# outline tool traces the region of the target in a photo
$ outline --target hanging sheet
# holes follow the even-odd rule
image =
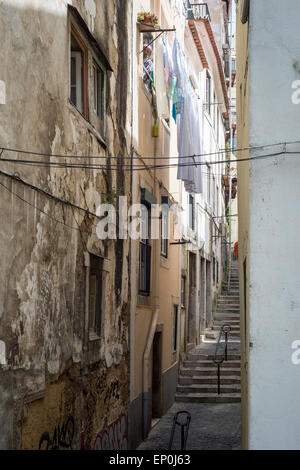
[[[174,102],[176,106],[178,138],[178,151],[179,155],[178,164],[178,173],[177,178],[184,181],[185,189],[190,193],[202,193],[202,182],[201,165],[196,165],[202,161],[200,157],[201,151],[200,126],[200,110],[199,101],[196,96],[190,82],[185,69],[182,55],[180,50],[180,46],[176,38],[173,47],[173,53],[174,73],[177,79],[177,84],[174,95]]]
[[[164,48],[163,41],[159,40],[157,45],[156,54],[157,59],[156,66],[156,81],[155,86],[156,84],[157,100],[157,107],[158,115],[163,118],[169,118],[170,113],[167,94],[167,86],[165,78],[164,55]]]

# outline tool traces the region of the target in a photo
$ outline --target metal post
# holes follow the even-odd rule
[[[185,425],[181,425],[181,450],[184,450],[185,442]]]
[[[222,394],[221,393],[221,389],[220,380],[221,382],[220,373],[220,363],[218,363],[218,395]]]
[[[185,411],[180,411],[174,416],[172,429],[169,443],[168,450],[172,450],[172,448],[174,437],[176,425],[180,426],[181,430],[181,450],[185,450],[188,436],[190,421],[191,423],[191,416],[189,412]],[[186,416],[186,420],[187,421],[183,422],[177,418],[179,418],[179,416]]]
[[[232,102],[232,5],[230,2],[229,12],[229,16],[230,26],[229,30],[230,32],[229,36],[230,58],[230,66],[229,89],[229,102],[230,106],[229,110],[230,134],[230,160],[232,160],[232,148],[233,144],[232,123],[232,106],[231,108]],[[229,175],[230,180],[229,191],[229,249],[229,260],[228,283],[228,294],[230,291],[231,276],[232,254],[231,248],[232,246],[232,236],[231,229],[232,231],[231,214],[232,190],[232,183],[231,166],[230,164]]]

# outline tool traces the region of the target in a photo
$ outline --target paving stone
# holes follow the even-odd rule
[[[216,404],[202,403],[175,403],[169,411],[152,430],[147,438],[140,446],[137,450],[148,450],[167,451],[168,447],[174,415],[179,411],[188,411],[191,415],[191,421],[186,450],[240,450],[241,446],[240,438],[241,430],[241,406],[237,403]],[[174,439],[173,450],[180,450],[180,432],[178,427]]]

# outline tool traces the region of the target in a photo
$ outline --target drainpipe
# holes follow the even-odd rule
[[[233,134],[232,129],[232,70],[232,3],[229,7],[230,35],[229,43],[230,49],[230,68],[229,81],[230,85],[229,89],[230,119],[230,162],[232,159]],[[232,176],[231,165],[230,163],[229,176],[230,180],[229,191],[229,246],[228,244],[229,257],[228,283],[227,287],[229,293],[230,290],[231,278],[232,254],[232,224],[231,220],[232,210]]]
[[[143,357],[143,427],[143,439],[146,439],[148,432],[148,428],[149,402],[149,360],[159,314],[160,310],[159,303],[159,261],[158,257],[160,256],[159,245],[159,239],[157,240],[153,240],[153,299],[153,312]]]
[[[149,359],[151,351],[160,309],[159,302],[159,278],[160,256],[160,238],[152,240],[153,246],[153,260],[152,271],[153,275],[152,277],[153,281],[152,286],[153,298],[153,312],[143,357],[143,396],[142,400],[143,422],[143,439],[146,439],[148,432],[149,410]],[[157,202],[160,203],[160,195],[159,186],[157,182],[157,172],[155,167],[154,170],[154,192]],[[154,159],[156,158],[157,152],[157,138],[154,139]]]
[[[154,337],[156,329],[157,321],[159,313],[159,307],[154,308],[150,327],[146,345],[143,358],[143,404],[142,402],[143,408],[143,440],[147,438],[148,432],[148,425],[149,403],[149,385],[148,381],[149,375],[149,358],[152,347]]]

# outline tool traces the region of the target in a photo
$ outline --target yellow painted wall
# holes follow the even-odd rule
[[[159,303],[159,313],[157,325],[163,325],[162,368],[162,373],[169,369],[178,359],[178,353],[173,353],[173,306],[178,304],[178,338],[179,336],[180,314],[180,284],[179,280],[180,272],[180,248],[176,246],[169,246],[168,260],[157,255],[157,271],[154,272],[155,244],[160,252],[160,241],[152,243],[151,296],[143,298],[138,295],[138,281],[136,286],[137,302],[135,321],[134,393],[135,398],[143,392],[143,358],[155,304]],[[138,153],[141,158],[152,155],[169,156],[175,150],[171,146],[171,141],[177,141],[177,137],[171,134],[177,133],[176,126],[172,124],[170,130],[159,118],[159,137],[152,138],[152,127],[154,123],[151,103],[145,91],[142,76],[142,53],[139,57],[139,128]],[[169,170],[151,170],[140,172],[136,179],[140,187],[145,187],[157,198],[157,204],[161,204],[161,196],[171,197]],[[166,28],[173,28],[175,20],[170,13],[170,6],[164,2],[157,0],[152,2],[152,10],[158,17],[160,26]],[[149,367],[149,385],[151,388],[152,378],[152,358],[150,354]],[[158,161],[145,159],[144,161],[149,165],[162,161]],[[137,242],[136,246],[137,252],[137,282],[138,280],[138,264],[139,256]],[[170,225],[172,235],[173,216]],[[153,48],[155,58],[155,42]],[[154,291],[157,284],[157,292]]]
[[[242,374],[241,378],[242,382],[242,445],[245,450],[248,445],[248,372],[248,346],[249,338],[248,334],[249,316],[249,261],[248,263],[249,246],[249,162],[238,163],[238,202],[239,224],[239,257],[240,279],[241,322],[241,356]],[[249,147],[249,78],[248,55],[248,21],[244,26],[240,20],[239,1],[237,4],[237,108],[237,149]],[[249,150],[237,152],[237,159],[249,157]],[[244,291],[244,261],[247,260],[246,293]],[[246,316],[245,313],[245,295],[246,297]]]

